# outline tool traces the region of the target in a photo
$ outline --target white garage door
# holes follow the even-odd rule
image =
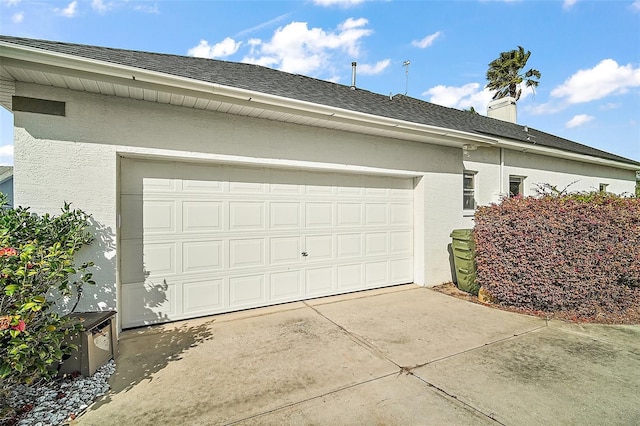
[[[372,288],[413,282],[413,179],[271,169],[123,159],[121,163],[121,189],[120,268],[122,323],[125,327],[182,319]]]

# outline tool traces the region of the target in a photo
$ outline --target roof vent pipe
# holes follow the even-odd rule
[[[355,90],[356,88],[356,72],[357,62],[353,61],[355,62],[352,62],[352,73],[351,90]]]

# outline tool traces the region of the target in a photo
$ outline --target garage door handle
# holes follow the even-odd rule
[[[308,253],[307,252],[303,252],[301,253],[303,257],[307,257],[308,255]]]

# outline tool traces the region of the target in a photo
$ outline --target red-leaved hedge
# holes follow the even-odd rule
[[[474,237],[477,248],[476,255],[478,283],[501,305],[549,313],[568,312],[575,319],[611,322],[628,314],[640,318],[640,199],[620,197],[607,193],[569,194],[568,195],[505,199],[499,204],[478,208],[475,217]]]

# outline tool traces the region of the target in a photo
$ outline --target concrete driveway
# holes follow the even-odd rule
[[[459,300],[422,287],[409,285],[277,306],[124,332],[121,336],[116,372],[111,381],[112,391],[73,423],[81,425],[158,425],[281,424],[479,425],[483,424],[546,425],[623,425],[640,424],[640,326],[574,325],[509,313]]]

